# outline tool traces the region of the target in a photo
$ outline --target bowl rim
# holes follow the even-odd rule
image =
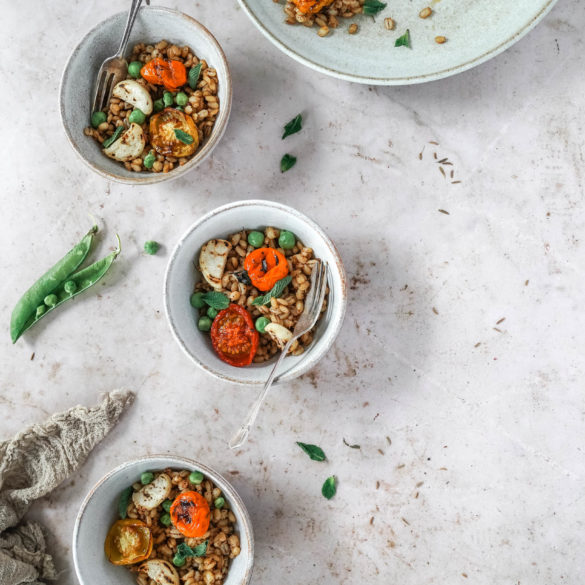
[[[82,585],[86,585],[81,578],[78,557],[78,548],[77,543],[80,525],[87,506],[97,490],[112,477],[121,471],[134,464],[163,459],[169,462],[173,465],[177,464],[190,466],[203,472],[214,480],[218,479],[227,489],[222,489],[228,497],[228,501],[234,502],[243,520],[243,525],[240,529],[240,535],[246,534],[249,559],[245,569],[245,573],[239,585],[248,585],[251,579],[253,571],[255,545],[253,528],[249,513],[243,501],[235,489],[225,477],[207,465],[197,460],[177,455],[159,454],[143,456],[123,462],[108,472],[92,487],[83,500],[76,516],[72,538],[72,553],[75,571],[77,577]]]
[[[103,20],[89,30],[75,46],[68,58],[61,76],[58,93],[59,99],[59,111],[62,125],[69,143],[79,158],[91,169],[102,177],[122,184],[139,185],[153,184],[175,179],[202,163],[211,153],[224,135],[231,114],[233,95],[232,77],[227,58],[223,49],[213,34],[201,23],[189,15],[180,11],[164,7],[154,6],[142,6],[139,11],[166,13],[188,21],[217,48],[221,60],[226,70],[225,80],[219,80],[225,84],[227,91],[227,99],[220,109],[220,114],[215,123],[211,134],[200,150],[196,152],[195,156],[182,166],[174,169],[168,173],[134,173],[138,176],[129,178],[108,172],[86,158],[82,155],[75,142],[71,131],[66,121],[63,94],[64,88],[69,76],[70,65],[82,46],[88,39],[92,35],[107,23],[128,13],[125,11],[116,13]]]
[[[174,267],[179,249],[183,246],[186,239],[195,231],[205,223],[221,213],[242,207],[259,206],[274,208],[292,215],[304,222],[322,239],[329,248],[335,260],[335,269],[338,273],[341,285],[341,290],[334,300],[341,308],[339,316],[329,322],[328,326],[332,327],[332,333],[318,355],[311,356],[311,350],[307,351],[303,360],[294,368],[285,372],[275,378],[274,384],[290,381],[302,375],[315,366],[329,350],[335,341],[342,327],[347,307],[347,278],[340,254],[335,245],[320,226],[303,213],[287,205],[274,201],[258,199],[248,199],[228,203],[213,209],[195,221],[182,235],[172,250],[165,272],[163,290],[163,302],[167,319],[173,336],[185,354],[201,369],[221,380],[244,386],[262,385],[265,381],[247,380],[223,374],[207,364],[190,352],[179,335],[170,311],[170,300],[169,280],[170,274]]]

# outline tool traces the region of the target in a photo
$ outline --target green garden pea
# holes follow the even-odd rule
[[[262,316],[257,318],[255,322],[255,326],[256,330],[260,333],[265,333],[265,327],[272,321],[266,317]]]
[[[199,330],[206,332],[210,331],[212,324],[212,320],[207,316],[203,316],[199,318],[198,322],[198,326]]]
[[[186,561],[185,557],[182,556],[178,554],[177,554],[173,557],[172,561],[175,566],[180,567],[184,565]]]
[[[36,310],[35,317],[38,318],[42,316],[46,311],[46,306],[44,305],[39,305]]]
[[[75,281],[70,280],[70,281],[65,282],[64,286],[64,290],[67,294],[71,294],[75,293],[78,287]]]
[[[162,504],[163,509],[168,513],[169,512],[172,505],[173,501],[169,499],[166,499]]]
[[[287,250],[293,249],[296,243],[296,239],[293,233],[289,231],[281,231],[278,242],[281,248]]]
[[[255,248],[261,248],[264,243],[265,238],[263,233],[259,231],[251,231],[248,235],[248,243]]]
[[[186,93],[182,92],[178,92],[175,97],[175,101],[178,106],[186,106],[188,102],[188,97]]]
[[[217,310],[212,307],[209,307],[206,313],[209,318],[213,320],[217,316],[218,312]]]
[[[128,117],[129,124],[130,123],[135,123],[141,125],[145,122],[146,117],[144,113],[140,110],[138,109],[134,109]]]
[[[91,123],[92,127],[97,129],[100,124],[107,121],[107,117],[105,113],[101,111],[97,111],[92,114],[91,119]]]
[[[155,241],[146,241],[144,245],[144,250],[146,254],[153,255],[157,253],[159,249],[159,244]]]
[[[196,292],[191,295],[190,299],[190,303],[192,307],[199,309],[203,308],[207,305],[203,299],[204,293],[202,292]]]
[[[132,61],[128,66],[128,74],[134,78],[139,78],[140,76],[140,72],[143,65],[140,61]]]
[[[150,169],[153,167],[155,160],[156,162],[156,157],[154,153],[155,152],[151,150],[145,157],[143,161],[143,164],[145,168]]]
[[[165,107],[169,107],[173,105],[174,98],[172,93],[166,90],[163,94],[163,102]]]
[[[154,474],[151,472],[145,472],[141,474],[141,476],[140,480],[143,485],[147,485],[151,483],[154,479]]]
[[[57,304],[58,300],[58,299],[57,295],[53,294],[48,294],[44,299],[44,304],[49,307],[53,307]]]
[[[190,474],[188,479],[190,483],[197,485],[201,484],[204,478],[204,474],[199,471],[195,471]]]
[[[214,507],[218,509],[222,509],[225,504],[225,500],[224,498],[220,496],[221,497],[216,498],[214,502]]]
[[[154,101],[153,108],[155,113],[162,111],[164,108],[165,107],[164,102],[162,98],[161,98]]]
[[[164,514],[160,517],[160,521],[163,525],[168,526],[170,526],[171,522],[171,518],[169,514],[167,513],[165,514]]]

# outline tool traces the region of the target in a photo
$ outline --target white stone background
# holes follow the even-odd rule
[[[227,53],[234,77],[234,109],[225,137],[203,166],[171,184],[138,188],[109,183],[82,166],[66,140],[58,114],[58,83],[68,54],[87,29],[124,6],[114,0],[31,0],[2,4],[0,149],[2,266],[0,319],[6,326],[19,293],[87,230],[89,211],[105,226],[102,252],[119,232],[126,248],[98,295],[88,294],[12,347],[7,331],[1,338],[0,387],[1,439],[74,404],[95,404],[101,392],[124,385],[137,391],[137,402],[79,472],[32,509],[55,536],[51,544],[65,585],[76,583],[69,547],[75,515],[86,492],[106,471],[127,459],[146,453],[173,453],[200,458],[230,477],[249,508],[257,537],[254,584],[330,583],[531,585],[582,584],[585,571],[585,408],[583,387],[585,331],[584,229],[585,12],[580,0],[562,0],[540,26],[506,53],[470,72],[424,86],[376,88],[342,82],[312,72],[280,53],[256,30],[234,0],[194,3],[172,0],[168,5],[191,13],[212,29]],[[255,197],[279,200],[302,210],[322,225],[341,250],[351,285],[347,318],[334,348],[312,372],[290,384],[274,388],[248,444],[235,455],[225,445],[256,392],[221,383],[196,369],[173,340],[162,310],[162,279],[169,252],[180,235],[200,215],[225,202]],[[286,143],[300,155],[296,169],[282,176],[277,169],[282,150],[279,129],[300,110],[305,116],[304,130]],[[312,463],[294,444],[298,440],[320,444],[329,456],[327,463]],[[444,180],[431,156],[434,151],[453,162],[458,185]],[[332,473],[339,477],[338,495],[328,503],[320,494],[321,482]],[[140,253],[146,238],[164,243],[163,253],[151,258]],[[362,449],[346,448],[343,437]]]

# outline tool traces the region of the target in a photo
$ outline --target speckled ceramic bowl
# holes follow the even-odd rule
[[[306,245],[314,249],[315,256],[327,262],[329,267],[328,282],[330,290],[327,311],[318,323],[313,342],[301,356],[287,356],[280,365],[277,381],[290,381],[312,368],[329,350],[341,328],[346,308],[346,276],[340,256],[333,243],[316,223],[295,209],[279,203],[259,200],[247,200],[233,203],[217,208],[195,222],[180,239],[171,256],[167,269],[164,286],[164,300],[167,317],[173,334],[180,346],[195,363],[208,372],[224,380],[241,384],[265,384],[276,358],[262,364],[255,364],[240,368],[234,367],[220,360],[213,350],[209,337],[197,329],[198,311],[190,306],[190,297],[196,283],[201,277],[194,265],[198,258],[201,247],[211,239],[225,237],[244,228],[260,228],[271,226],[291,231]]]
[[[80,585],[136,585],[135,577],[124,567],[111,564],[104,555],[104,544],[107,533],[111,525],[117,518],[118,501],[122,491],[140,478],[141,473],[154,470],[161,470],[167,468],[199,470],[211,479],[222,491],[236,518],[236,527],[241,545],[241,554],[232,560],[224,585],[247,585],[251,579],[254,557],[254,537],[250,519],[244,504],[230,483],[214,470],[200,462],[178,456],[154,455],[124,463],[103,477],[90,491],[81,505],[74,527],[72,549],[75,568]]]
[[[104,60],[115,53],[119,44],[127,17],[127,12],[117,14],[100,23],[85,36],[73,51],[63,73],[60,90],[60,111],[64,128],[71,145],[84,162],[97,173],[108,179],[129,184],[150,184],[172,179],[184,174],[198,165],[211,153],[223,135],[229,118],[232,99],[231,77],[224,52],[212,34],[201,24],[189,16],[176,11],[164,8],[143,6],[138,13],[130,38],[127,51],[131,51],[132,46],[139,42],[157,42],[163,39],[176,44],[190,46],[199,57],[204,59],[217,70],[219,83],[218,92],[220,104],[220,111],[212,132],[196,153],[185,165],[177,167],[168,173],[136,172],[129,171],[120,163],[105,156],[97,142],[82,132],[89,125],[93,87],[99,68]]]

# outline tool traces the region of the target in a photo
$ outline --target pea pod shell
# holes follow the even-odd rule
[[[42,315],[37,318],[34,315],[29,318],[22,329],[21,334],[27,330],[41,319],[65,302],[81,293],[96,284],[108,271],[114,261],[121,251],[120,241],[118,237],[118,247],[112,253],[81,270],[69,276],[66,280],[76,282],[77,288],[73,294],[66,293],[61,286],[55,293],[58,298],[57,304],[47,309]]]
[[[90,250],[93,236],[98,230],[95,224],[78,244],[71,249],[67,254],[33,284],[21,297],[13,310],[11,317],[10,330],[12,340],[14,344],[23,332],[26,324],[35,313],[38,306],[43,304],[44,298],[55,290],[82,264]]]

